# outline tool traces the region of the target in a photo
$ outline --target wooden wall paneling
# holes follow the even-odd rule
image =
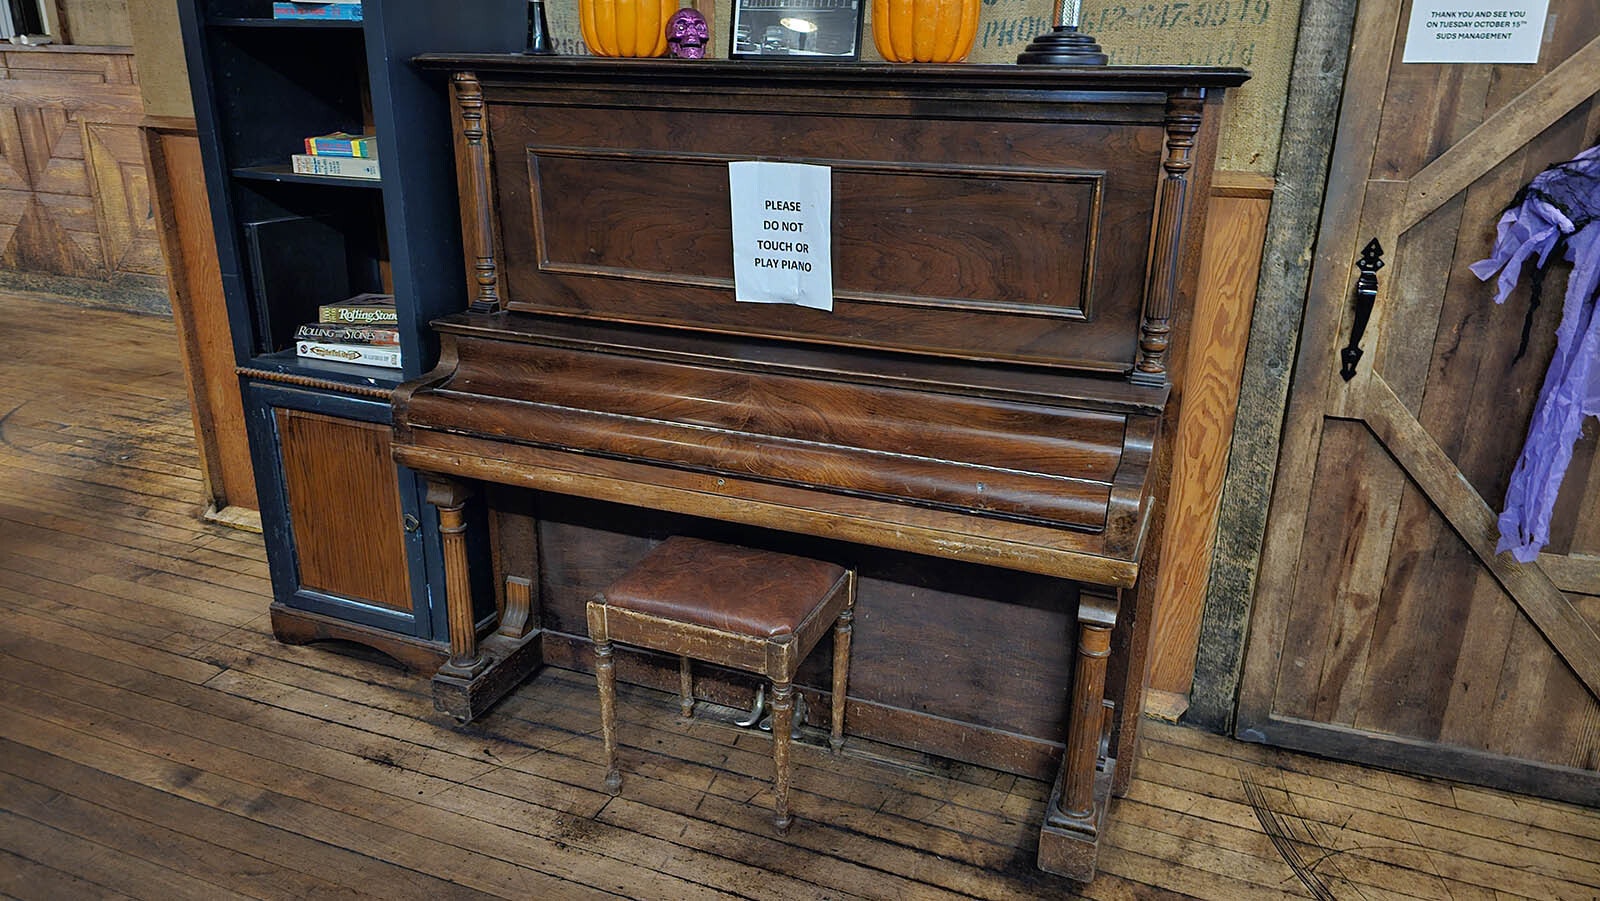
[[[103,258],[110,271],[160,276],[166,272],[154,223],[153,205],[139,130],[132,127],[99,123],[84,123],[84,140],[86,160],[90,171]]]
[[[389,451],[390,431],[388,425],[343,419],[280,407],[275,411],[285,483],[301,586],[342,597],[359,598],[408,614],[413,608],[402,522],[403,515],[396,470]]]
[[[1533,324],[1527,354],[1516,360],[1516,346],[1527,304],[1521,296],[1500,307],[1489,303],[1470,272],[1452,271],[1447,291],[1449,308],[1439,318],[1455,328],[1441,331],[1421,419],[1483,498],[1502,497],[1509,465],[1519,452],[1533,396],[1526,386],[1542,381],[1542,364],[1551,355],[1560,303],[1552,303]],[[1517,706],[1541,709],[1543,702],[1505,682],[1505,666],[1530,674],[1565,667],[1544,645],[1521,652],[1512,650],[1513,637],[1528,627],[1513,600],[1493,578],[1487,578],[1468,548],[1461,549],[1466,558],[1435,588],[1463,599],[1458,616],[1464,639],[1450,672],[1450,684],[1436,728],[1439,741],[1466,746],[1512,747],[1496,734],[1498,719],[1520,716]],[[1456,257],[1487,255],[1493,234],[1484,224],[1496,220],[1505,201],[1564,149],[1585,140],[1565,126],[1549,130],[1476,181],[1467,193]],[[1496,87],[1489,97],[1490,110],[1500,108],[1539,75],[1535,70]],[[1517,424],[1504,429],[1484,428],[1482,424],[1499,420]],[[1549,736],[1549,728],[1532,731]]]
[[[1365,415],[1368,423],[1442,514],[1452,524],[1544,638],[1547,649],[1553,648],[1565,662],[1543,667],[1542,655],[1516,651],[1515,644],[1506,657],[1506,670],[1517,680],[1534,671],[1570,671],[1586,686],[1591,706],[1600,695],[1600,634],[1538,567],[1520,565],[1507,556],[1492,552],[1497,538],[1496,514],[1476,491],[1451,473],[1446,454],[1407,412],[1381,379],[1373,379],[1368,389]],[[1514,706],[1542,712],[1541,727],[1534,731],[1547,737],[1559,731],[1558,724],[1575,715],[1586,718],[1589,714],[1583,707],[1556,707],[1542,696]],[[1496,715],[1519,715],[1501,696],[1507,687],[1503,682],[1496,694]],[[1541,759],[1570,754],[1571,749],[1543,742]],[[1492,747],[1504,757],[1512,754]]]
[[[143,111],[130,53],[120,48],[47,47],[0,50],[5,77],[0,79],[0,152],[5,153],[5,165],[0,165],[0,187],[8,194],[0,220],[0,272],[9,287],[50,292],[154,311],[164,311],[166,286],[137,129]]]
[[[1269,216],[1259,285],[1240,384],[1240,397],[1219,508],[1187,720],[1215,730],[1231,730],[1263,545],[1267,537],[1267,508],[1276,480],[1275,472],[1292,364],[1300,337],[1311,260],[1325,190],[1355,17],[1356,0],[1331,0],[1303,6],[1286,102],[1275,198]]]
[[[75,43],[86,45],[125,45],[131,43],[131,28],[129,24],[129,0],[53,0],[59,4],[60,17],[68,34]]]
[[[146,162],[162,251],[170,274],[169,295],[186,375],[205,484],[207,518],[256,530],[261,526],[232,343],[194,120],[149,119],[143,129]]]
[[[1184,401],[1174,448],[1173,488],[1168,503],[1172,525],[1166,530],[1157,587],[1148,706],[1166,718],[1175,718],[1185,706],[1192,679],[1217,514],[1258,278],[1273,183],[1269,178],[1241,173],[1218,173],[1214,178],[1191,332]]]
[[[1356,25],[1344,117],[1330,182],[1261,570],[1252,643],[1239,708],[1242,737],[1332,753],[1575,797],[1591,797],[1600,783],[1592,774],[1538,778],[1594,758],[1600,711],[1600,633],[1537,567],[1521,567],[1495,555],[1495,516],[1486,499],[1502,496],[1550,353],[1557,310],[1541,310],[1525,363],[1514,359],[1526,302],[1499,308],[1465,266],[1488,254],[1498,213],[1528,178],[1591,143],[1597,23],[1590,5],[1558,2],[1551,12],[1567,26],[1547,43],[1538,66],[1409,66],[1399,63],[1403,10],[1377,3],[1364,5]],[[1350,333],[1355,250],[1374,236],[1387,250],[1377,306],[1362,342],[1366,353],[1353,379],[1334,378],[1340,348]],[[1573,532],[1590,512],[1569,499]],[[1317,468],[1305,473],[1307,450],[1317,454]]]
[[[1295,368],[1296,388],[1288,399],[1271,501],[1272,523],[1263,545],[1256,592],[1283,598],[1294,598],[1299,554],[1296,546],[1305,533],[1312,486],[1322,438],[1322,393],[1333,373],[1321,369],[1321,362],[1337,347],[1339,316],[1307,316],[1300,337],[1298,360],[1317,359],[1316,367],[1302,363]],[[1358,217],[1366,188],[1363,175],[1371,166],[1381,108],[1371,104],[1346,104],[1339,108],[1338,131],[1340,141],[1334,152],[1327,187],[1329,202],[1324,211],[1312,269],[1314,279],[1319,272],[1348,272],[1358,248],[1350,237],[1357,229],[1337,224]],[[1372,95],[1386,79],[1389,50],[1399,19],[1398,6],[1384,13],[1369,5],[1355,23],[1346,91]],[[1271,681],[1282,669],[1281,653],[1264,653],[1258,643],[1247,658],[1239,695],[1240,719],[1254,719],[1271,706]],[[1272,635],[1281,641],[1290,624],[1288,604],[1256,606],[1249,628],[1253,636]],[[1349,295],[1346,280],[1313,282],[1307,305],[1341,309]],[[1328,240],[1328,234],[1342,235],[1338,243]],[[1293,551],[1277,549],[1286,542]]]

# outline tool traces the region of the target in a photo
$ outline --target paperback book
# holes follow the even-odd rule
[[[399,330],[394,327],[324,324],[322,323],[302,324],[296,332],[296,341],[309,341],[340,344],[351,344],[395,347],[399,345]]]
[[[389,294],[366,293],[357,295],[339,303],[323,305],[318,308],[318,324],[370,325],[391,325],[399,323],[393,295]]]
[[[374,158],[363,158],[344,156],[325,156],[309,154],[291,154],[292,170],[298,174],[302,174],[376,180],[380,178],[379,161]]]
[[[362,21],[362,8],[359,0],[330,0],[330,2],[301,2],[301,0],[277,0],[272,4],[273,19]]]
[[[331,134],[307,137],[304,142],[306,154],[320,156],[353,157],[371,159],[377,159],[377,137],[373,135],[366,135],[336,132]]]
[[[342,344],[311,341],[296,341],[296,348],[298,357],[394,368],[401,368],[401,350],[397,347],[382,347],[370,345]]]

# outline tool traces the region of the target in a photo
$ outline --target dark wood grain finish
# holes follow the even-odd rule
[[[1159,166],[1164,137],[1158,105],[1148,125],[1118,127],[1074,121],[1070,104],[1030,121],[905,118],[902,96],[854,98],[804,114],[771,111],[772,100],[753,96],[743,109],[640,108],[620,117],[613,108],[575,108],[543,91],[512,106],[490,105],[493,179],[503,200],[497,209],[508,308],[966,357],[974,354],[1104,371],[1127,371],[1134,361],[1139,309],[1101,300],[1143,280],[1156,202],[1146,174]],[[732,267],[726,162],[743,159],[780,159],[828,166],[833,170],[835,306],[832,312],[731,303]],[[886,143],[882,129],[887,116],[904,136]]]
[[[400,523],[402,515],[397,476],[390,459],[389,432],[384,426],[281,408],[275,412],[292,523],[296,538],[301,542],[298,560],[300,582],[309,588],[360,599],[391,609],[407,611],[411,608],[410,586]]]
[[[555,448],[581,448],[590,453],[849,494],[1097,531],[1105,528],[1111,492],[1125,455],[1126,415],[1056,405],[943,394],[901,386],[882,386],[717,366],[653,360],[639,356],[648,348],[579,350],[493,340],[466,340],[457,342],[455,376],[409,402],[406,419],[412,428],[447,428]]]
[[[550,661],[588,666],[573,644],[587,616],[608,722],[614,715],[615,681],[644,676],[683,691],[683,671],[612,650],[588,600],[665,538],[683,533],[791,554],[807,542],[863,571],[861,603],[850,627],[851,699],[869,733],[960,757],[999,747],[1008,766],[1038,773],[1068,746],[1040,840],[1039,865],[1083,880],[1093,875],[1109,791],[1126,785],[1135,752],[1154,579],[1146,566],[1160,533],[1184,354],[1222,88],[1244,78],[1238,70],[1075,70],[1058,68],[684,65],[440,55],[423,64],[471,74],[457,143],[466,220],[504,293],[440,321],[441,365],[395,392],[396,459],[420,471],[532,491],[491,489],[498,582],[519,577],[539,586],[538,619],[550,638]],[[833,311],[733,301],[728,162],[772,159],[829,166],[832,182]],[[779,731],[794,693],[840,696],[823,663],[771,673]],[[694,617],[655,617],[656,651],[699,657],[716,643]],[[746,641],[721,655],[722,663],[762,672],[760,644]],[[724,677],[712,674],[687,691],[729,692]],[[462,691],[507,678],[494,663]],[[920,562],[878,569],[885,558]]]
[[[1183,252],[1183,225],[1190,201],[1196,135],[1202,123],[1201,97],[1197,91],[1185,91],[1170,99],[1167,114],[1167,141],[1152,261],[1145,289],[1144,313],[1140,326],[1139,355],[1132,377],[1137,381],[1159,384],[1167,380],[1171,324],[1180,281],[1185,273],[1180,257]]]
[[[476,312],[491,312],[500,309],[499,279],[492,228],[491,199],[492,193],[487,162],[488,148],[482,89],[473,73],[461,72],[452,78],[452,92],[459,118],[457,133],[457,156],[470,163],[459,168],[458,187],[462,199],[464,244],[471,259],[468,271],[468,283],[473,294],[469,307]]]

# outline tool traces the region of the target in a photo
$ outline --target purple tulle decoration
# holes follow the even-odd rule
[[[1572,264],[1557,337],[1557,345],[1538,398],[1523,449],[1512,474],[1498,522],[1500,535],[1497,551],[1510,551],[1519,562],[1532,562],[1548,542],[1551,514],[1585,416],[1600,415],[1600,317],[1596,316],[1596,296],[1600,283],[1600,149],[1597,145],[1570,161],[1547,168],[1526,187],[1499,221],[1497,239],[1490,258],[1470,265],[1471,272],[1485,282],[1499,273],[1495,301],[1502,304],[1521,277],[1526,261],[1536,259],[1533,301],[1537,301],[1546,261],[1557,252]]]

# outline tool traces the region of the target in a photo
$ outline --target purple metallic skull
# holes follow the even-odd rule
[[[706,19],[698,10],[691,8],[683,8],[674,13],[667,21],[666,30],[670,56],[674,58],[691,59],[699,59],[704,58],[709,38],[709,27]]]

